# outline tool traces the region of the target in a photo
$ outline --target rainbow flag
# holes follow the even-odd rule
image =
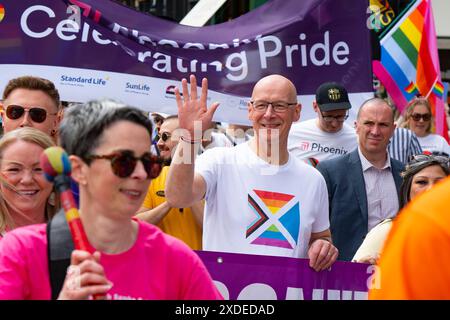
[[[442,98],[444,93],[444,88],[443,84],[438,81],[437,81],[432,90],[433,93],[439,97]]]
[[[416,95],[419,94],[420,94],[418,89],[415,83],[411,82],[410,83],[405,89],[406,92],[412,94]]]
[[[445,116],[444,103],[441,96],[434,91],[435,84],[440,83],[440,70],[436,36],[431,5],[431,0],[415,0],[394,25],[381,36],[380,44],[381,48],[381,61],[373,61],[373,71],[384,86],[399,110],[403,112],[407,104],[417,93],[410,86],[412,82],[416,86],[418,93],[429,98],[436,121],[436,133],[443,135],[448,141],[447,127]]]

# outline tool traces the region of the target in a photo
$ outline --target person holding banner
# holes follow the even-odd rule
[[[293,257],[310,259],[310,266],[317,271],[328,269],[337,258],[338,252],[332,243],[329,227],[327,191],[325,181],[316,170],[289,154],[287,147],[288,135],[292,122],[299,120],[301,106],[297,101],[296,89],[291,81],[280,75],[272,75],[264,77],[255,84],[251,99],[248,103],[248,116],[253,126],[255,136],[247,142],[231,148],[215,148],[207,151],[195,159],[200,144],[203,131],[210,127],[211,119],[219,104],[215,103],[207,108],[207,95],[208,83],[206,78],[202,79],[201,96],[197,95],[197,82],[195,76],[191,75],[189,92],[187,79],[182,79],[182,97],[178,88],[175,90],[180,127],[183,131],[169,170],[166,186],[166,199],[172,207],[187,207],[200,200],[206,199],[203,227],[203,249],[209,251]]]
[[[80,218],[90,246],[89,252],[77,250],[72,251],[70,265],[58,299],[88,299],[95,295],[111,299],[217,299],[221,298],[208,272],[198,256],[181,241],[165,234],[152,225],[132,218],[142,203],[151,179],[156,178],[161,169],[161,161],[150,153],[152,126],[150,120],[140,110],[108,100],[101,100],[73,106],[68,109],[60,128],[60,142],[69,155],[73,177],[80,186]],[[17,229],[7,233],[0,243],[0,299],[50,299],[51,295],[47,246],[48,242],[46,224],[41,224]],[[68,244],[61,243],[62,249]]]
[[[20,127],[33,127],[44,132],[56,140],[57,131],[61,117],[61,105],[59,93],[54,84],[49,80],[37,77],[28,76],[24,76],[10,80],[3,91],[3,101],[0,114],[2,121],[3,130],[6,133]]]
[[[0,239],[9,231],[22,226],[39,223],[43,223],[52,218],[57,209],[55,205],[55,199],[51,197],[52,185],[48,183],[44,176],[43,171],[39,163],[39,158],[41,154],[45,149],[55,145],[55,142],[47,135],[41,131],[34,128],[19,128],[5,134],[0,140]]]

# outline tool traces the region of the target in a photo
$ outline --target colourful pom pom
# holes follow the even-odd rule
[[[65,175],[70,176],[71,172],[71,167],[69,159],[67,153],[60,147],[50,147],[45,150],[42,154],[40,158],[40,163],[43,170],[48,181],[52,181],[58,175]]]

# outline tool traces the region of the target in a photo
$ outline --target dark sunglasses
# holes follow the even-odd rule
[[[164,133],[160,134],[160,139],[164,142],[165,142],[171,138],[171,135],[169,133],[163,132]]]
[[[430,121],[431,119],[431,114],[427,113],[425,114],[413,113],[411,116],[411,118],[415,121],[420,121],[420,119],[423,119],[423,121]]]
[[[138,160],[141,161],[147,174],[147,178],[154,179],[159,176],[162,169],[162,167],[165,162],[163,159],[148,152],[144,153],[141,157],[135,157],[133,152],[129,150],[124,150],[122,151],[118,151],[108,155],[91,155],[85,158],[88,160],[99,159],[105,159],[110,161],[112,170],[115,175],[121,178],[125,178],[130,176],[134,171]]]
[[[9,105],[6,110],[6,114],[8,118],[14,120],[18,119],[22,117],[26,111],[28,111],[31,119],[32,121],[37,123],[41,123],[45,121],[47,117],[47,112],[44,108],[34,107],[27,109],[23,107],[18,105]],[[58,113],[51,113],[48,115],[55,115]]]

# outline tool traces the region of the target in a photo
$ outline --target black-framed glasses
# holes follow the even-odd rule
[[[336,120],[338,122],[344,122],[349,117],[349,113],[347,111],[345,115],[335,116],[325,116],[319,108],[320,115],[321,113],[322,119],[326,122],[333,122],[331,121]]]
[[[171,135],[169,133],[165,132],[163,132],[163,133],[159,135],[161,140],[164,142],[165,142],[171,138]]]
[[[250,101],[250,102],[253,106],[254,109],[259,112],[264,112],[268,109],[269,105],[271,105],[273,110],[278,113],[281,113],[286,112],[291,105],[297,105],[297,103],[291,103],[280,101],[271,102],[265,101]]]
[[[422,114],[418,113],[413,113],[411,116],[411,118],[415,121],[420,121],[420,119],[423,119],[423,121],[430,121],[431,119],[431,114],[429,113]]]
[[[419,155],[414,155],[411,157],[409,162],[407,166],[410,168],[413,167],[420,165],[427,162],[436,162],[448,167],[450,167],[450,158],[446,156],[442,156],[430,154],[431,155],[423,154],[417,154]]]
[[[162,167],[165,162],[164,160],[157,156],[153,155],[149,152],[144,153],[141,157],[135,157],[133,151],[127,150],[120,150],[108,155],[90,155],[86,157],[87,160],[100,159],[105,159],[110,161],[112,170],[115,175],[121,178],[125,178],[130,176],[134,171],[139,159],[142,163],[144,168],[147,174],[147,178],[153,179],[159,176],[162,169]]]
[[[51,115],[55,115],[58,113],[48,113],[47,110],[39,107],[25,108],[19,105],[9,105],[6,109],[6,115],[9,119],[16,120],[22,117],[25,113],[25,112],[29,112],[30,117],[32,121],[37,123],[41,123],[45,121],[47,117],[47,114]]]

